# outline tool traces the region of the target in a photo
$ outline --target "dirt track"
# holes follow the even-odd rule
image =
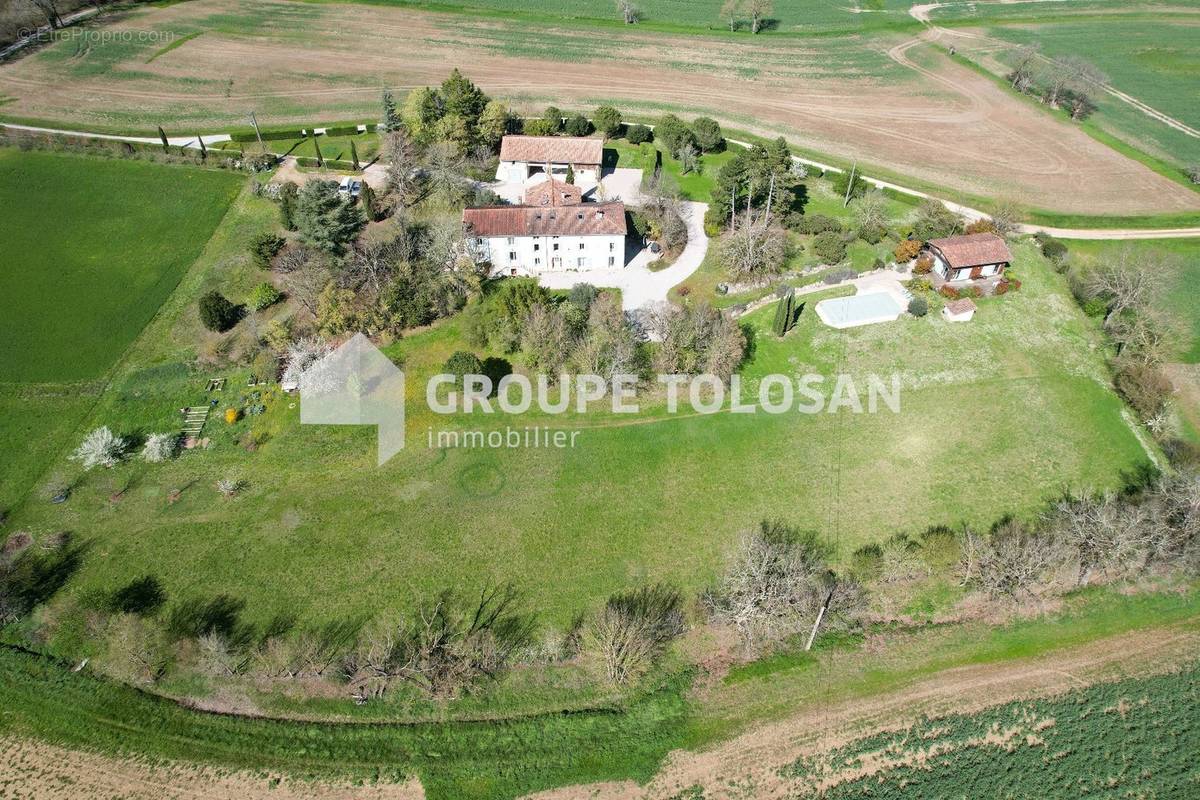
[[[982,76],[938,56],[923,43],[895,40],[738,39],[615,33],[597,48],[594,36],[551,28],[539,34],[502,23],[367,6],[290,4],[267,0],[199,0],[138,14],[112,26],[112,30],[205,30],[204,34],[148,62],[146,50],[112,54],[101,45],[63,59],[70,42],[0,68],[0,94],[16,98],[3,109],[11,116],[66,120],[83,128],[113,125],[208,130],[241,124],[251,108],[267,123],[300,123],[374,115],[382,85],[401,90],[440,81],[452,65],[460,65],[490,93],[538,108],[548,102],[587,107],[605,98],[626,104],[671,104],[689,112],[709,112],[743,128],[787,133],[794,142],[838,156],[863,159],[936,184],[981,195],[1011,197],[1028,206],[1102,215],[1200,210],[1200,197],[1090,139],[1071,125],[1023,104]],[[572,58],[541,58],[543,44],[561,39]]]

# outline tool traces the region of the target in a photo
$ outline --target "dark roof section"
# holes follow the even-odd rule
[[[566,163],[586,165],[598,165],[602,164],[603,140],[599,138],[581,137],[535,136],[507,135],[503,137],[500,154],[500,161],[527,162],[536,164],[553,163]]]
[[[463,209],[463,222],[472,236],[481,237],[512,236],[547,236],[626,235],[625,207],[622,202],[609,202],[554,207],[532,206],[497,206]]]
[[[944,256],[950,267],[959,268],[1006,262],[1011,262],[1012,256],[1003,238],[993,233],[978,233],[930,240],[926,244],[935,248]]]

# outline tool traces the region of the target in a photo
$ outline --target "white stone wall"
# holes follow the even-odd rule
[[[624,267],[624,237],[620,235],[593,235],[589,236],[558,236],[490,237],[472,239],[478,259],[492,262],[492,275],[519,275],[534,275],[548,271],[574,271],[604,269],[618,269]]]

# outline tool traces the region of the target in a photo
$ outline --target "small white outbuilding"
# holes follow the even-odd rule
[[[954,322],[966,322],[972,319],[977,307],[975,303],[969,298],[960,298],[949,302],[943,307],[942,314],[947,321]]]

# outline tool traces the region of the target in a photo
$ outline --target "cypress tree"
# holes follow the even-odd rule
[[[168,138],[165,132],[161,126],[158,126],[158,131],[165,152],[169,153],[169,143]]]
[[[368,221],[375,221],[377,217],[375,206],[375,197],[373,189],[364,181],[360,195],[364,213]]]
[[[360,171],[360,164],[358,155],[354,141],[351,138],[350,142],[350,146],[353,162],[353,167],[355,171]]]
[[[322,155],[318,140],[318,138],[314,132],[312,140],[314,143],[314,149],[316,153],[316,159],[319,167],[323,168],[324,164]]]

